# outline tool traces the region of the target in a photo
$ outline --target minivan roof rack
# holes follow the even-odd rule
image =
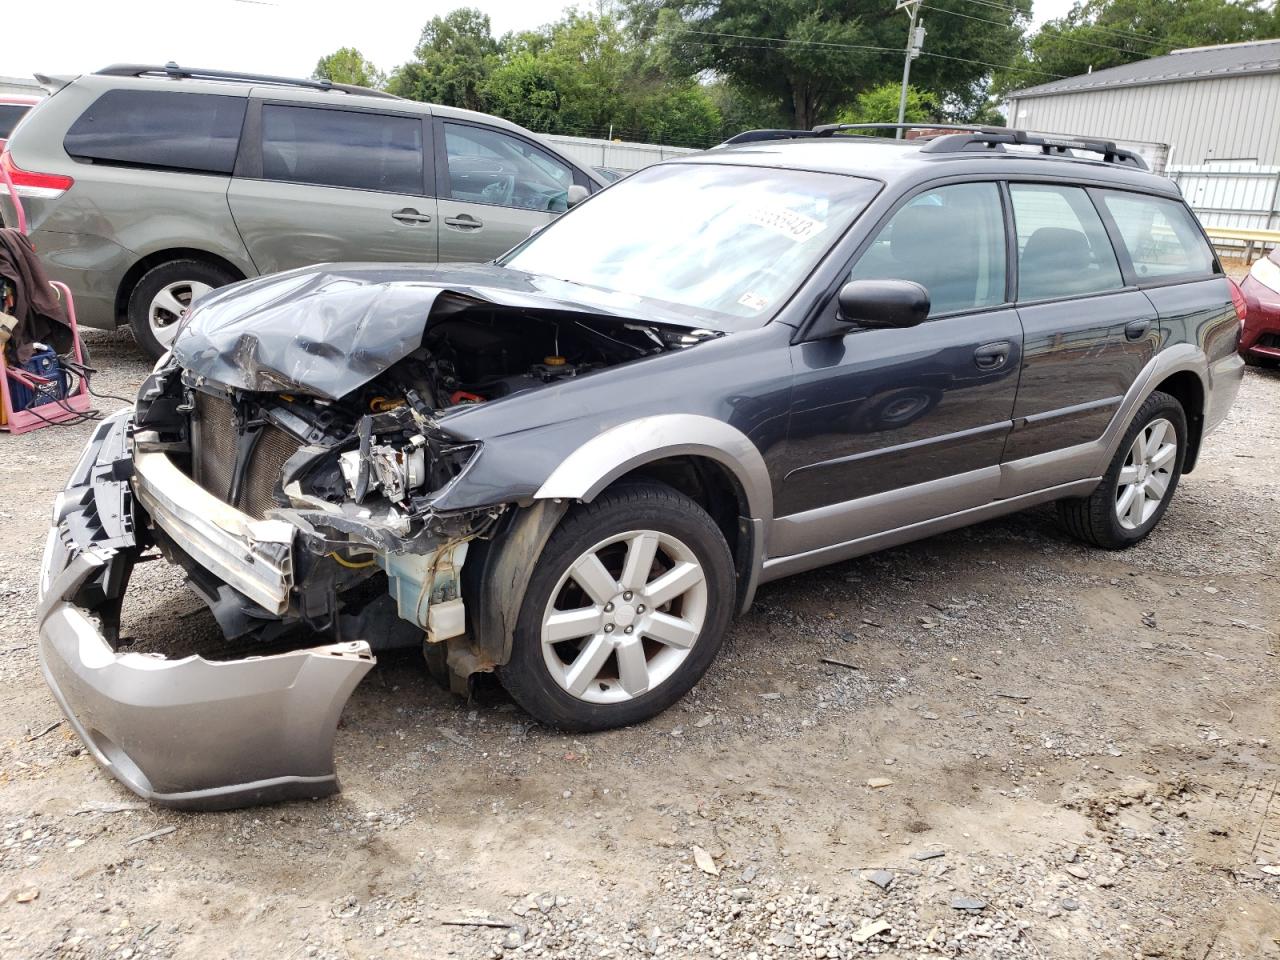
[[[96,75],[130,77],[166,77],[172,79],[191,79],[254,83],[264,85],[293,87],[391,99],[403,99],[386,92],[360,86],[336,83],[326,80],[294,78],[202,68],[182,68],[174,60],[162,65],[132,64],[116,64],[96,71]]]
[[[925,123],[864,123],[860,124],[831,124],[816,126],[810,130],[767,129],[747,131],[730,138],[723,145],[791,139],[829,138],[847,131],[868,131],[925,130],[927,134],[916,139],[925,141],[920,152],[935,154],[971,152],[974,146],[1003,151],[1005,144],[1039,147],[1043,155],[1071,159],[1068,150],[1100,154],[1104,162],[1121,164],[1143,170],[1149,169],[1144,159],[1136,152],[1119,147],[1112,141],[1060,135],[1038,134],[1006,127]]]

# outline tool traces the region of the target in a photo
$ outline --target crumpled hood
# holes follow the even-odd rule
[[[640,298],[589,290],[546,277],[537,277],[493,265],[323,264],[241,282],[208,294],[191,310],[174,340],[173,353],[180,366],[215,383],[250,391],[300,393],[335,401],[361,386],[418,348],[437,299],[450,296],[526,311],[574,312],[637,321]]]

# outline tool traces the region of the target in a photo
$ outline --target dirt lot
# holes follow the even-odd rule
[[[1139,548],[1118,555],[1091,551],[1066,538],[1049,510],[1039,510],[767,586],[702,685],[669,713],[642,727],[591,737],[567,737],[534,725],[490,683],[467,705],[433,686],[414,655],[383,660],[349,702],[336,745],[345,792],[334,799],[219,814],[180,814],[144,807],[99,771],[66,728],[40,677],[30,612],[49,506],[89,431],[84,425],[0,441],[0,957],[639,957],[789,957],[1280,958],[1280,640],[1275,629],[1280,608],[1280,375],[1250,371],[1230,422],[1210,441],[1161,528]],[[152,564],[128,613],[131,630],[173,643],[209,630],[209,619],[174,578]],[[127,334],[91,337],[102,390],[129,394],[146,369]]]

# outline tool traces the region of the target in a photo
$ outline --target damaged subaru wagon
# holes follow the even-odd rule
[[[55,506],[44,562],[39,617],[43,671],[63,710],[98,762],[136,793],[168,805],[210,809],[336,791],[332,746],[339,713],[380,649],[421,645],[431,671],[461,692],[476,672],[491,671],[532,716],[559,729],[593,731],[648,719],[683,696],[709,668],[733,615],[748,608],[760,583],[1053,500],[1073,533],[1106,549],[1137,543],[1157,525],[1208,432],[1225,417],[1241,378],[1237,295],[1175,186],[1114,145],[984,129],[901,143],[820,130],[752,132],[717,150],[648,168],[589,199],[491,265],[325,265],[246,281],[203,297],[139,393],[136,405],[99,425]],[[132,567],[155,555],[181,567],[237,654],[165,658],[132,650],[119,632]]]

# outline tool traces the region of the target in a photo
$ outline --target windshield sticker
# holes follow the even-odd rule
[[[736,301],[741,305],[757,312],[764,309],[769,303],[768,299],[748,290]]]
[[[800,243],[807,241],[825,229],[825,223],[811,218],[785,207],[755,207],[748,210],[746,216],[747,221],[764,227]]]

